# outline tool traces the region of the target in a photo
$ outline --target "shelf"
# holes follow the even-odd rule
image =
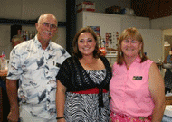
[[[0,24],[13,24],[26,25],[36,25],[34,24],[38,22],[37,21],[36,19],[34,20],[26,20],[16,19],[12,19],[0,18]],[[58,26],[61,27],[65,27],[66,26],[66,22],[58,22]]]
[[[110,58],[117,57],[117,55],[109,54],[108,54],[104,57]]]
[[[109,58],[113,57],[117,57],[118,53],[118,51],[107,51],[107,53],[105,57]]]

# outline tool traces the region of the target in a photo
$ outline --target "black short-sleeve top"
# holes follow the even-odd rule
[[[85,71],[81,65],[80,61],[75,57],[70,57],[63,62],[59,72],[58,71],[58,76],[57,74],[56,79],[61,81],[61,82],[67,89],[67,91],[77,91],[90,89],[95,88],[104,89],[109,90],[109,86],[110,80],[112,76],[111,69],[109,62],[105,57],[100,57],[101,61],[104,63],[106,71],[106,76],[104,80],[99,84],[97,84],[93,81],[91,79],[89,75],[88,73],[87,75],[86,69]]]

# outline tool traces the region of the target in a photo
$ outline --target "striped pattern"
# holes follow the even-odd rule
[[[86,71],[89,75],[91,79],[92,80],[96,83],[98,84],[102,83],[100,82],[103,81],[106,76],[106,70],[105,69],[103,70],[86,70]]]
[[[77,94],[69,92],[66,93],[66,98],[64,114],[66,121],[67,122],[109,122],[110,117],[109,99],[109,92],[107,93],[103,93],[103,98],[104,106],[103,108],[99,108],[98,105],[99,105],[98,94]],[[87,72],[92,80],[97,83],[101,83],[102,79],[103,81],[106,75],[106,70],[97,70],[99,71],[93,70],[89,70],[91,71],[87,71]]]

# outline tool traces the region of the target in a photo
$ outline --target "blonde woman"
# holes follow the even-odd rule
[[[164,82],[158,69],[156,63],[148,59],[145,55],[143,51],[143,47],[144,45],[143,40],[141,35],[136,28],[128,28],[122,32],[119,38],[119,50],[117,62],[115,62],[112,68],[113,74],[112,78],[110,82],[110,92],[111,100],[110,105],[112,122],[161,122],[163,115],[165,107],[165,99]]]

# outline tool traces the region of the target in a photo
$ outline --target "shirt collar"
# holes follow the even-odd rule
[[[37,36],[36,34],[33,40],[33,41],[35,44],[39,49],[42,48],[42,45],[39,41],[37,37]],[[50,39],[50,41],[46,49],[47,50],[52,50],[52,46],[49,46],[52,44],[50,43],[51,41]]]
[[[132,63],[135,62],[140,63],[141,59],[139,55],[137,57]],[[126,65],[125,61],[123,61],[123,65],[124,63]]]

